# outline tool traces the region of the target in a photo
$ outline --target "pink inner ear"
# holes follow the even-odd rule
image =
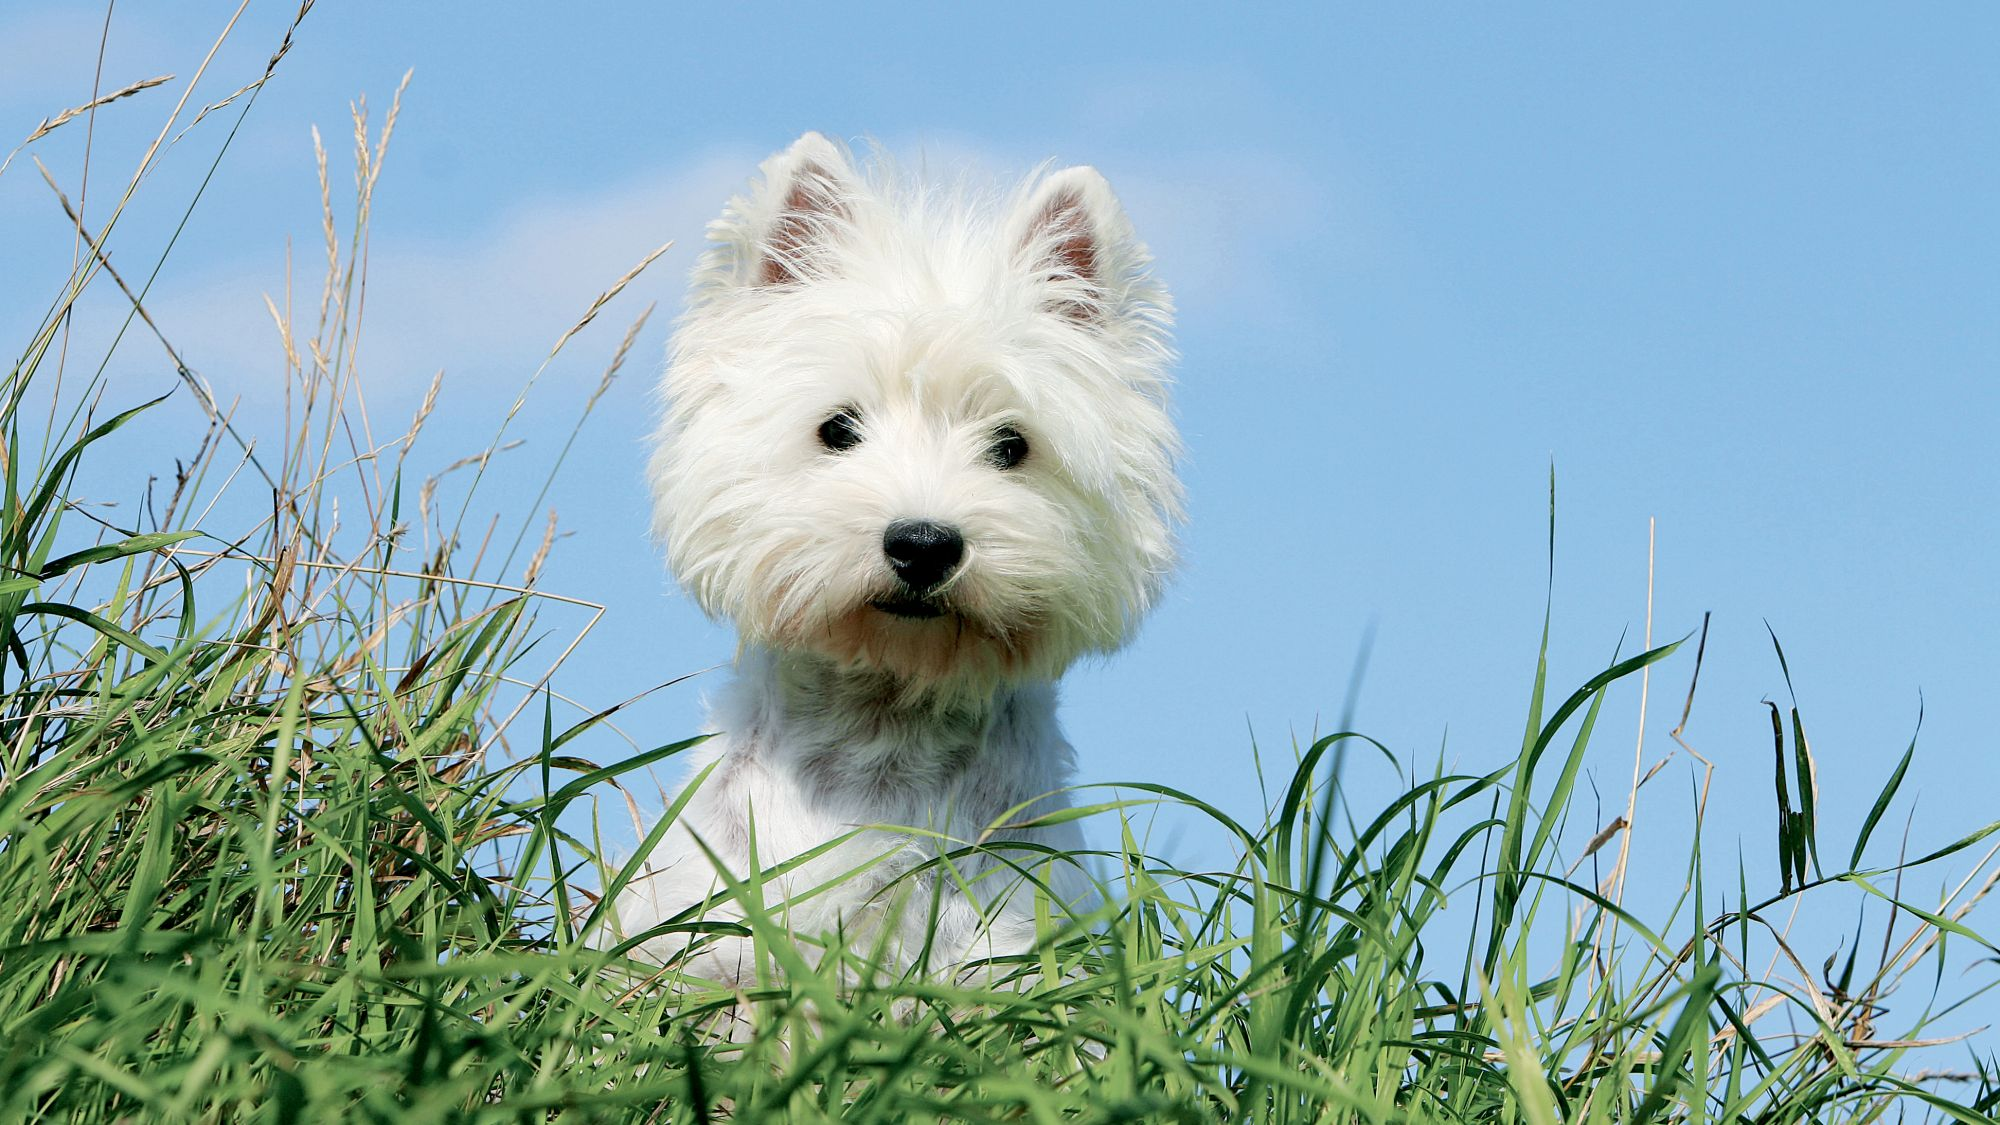
[[[1073,192],[1062,192],[1049,201],[1031,226],[1028,241],[1042,250],[1042,264],[1048,267],[1051,279],[1075,279],[1094,285],[1099,281],[1098,248],[1082,198]],[[1063,300],[1052,303],[1054,310],[1080,322],[1094,317],[1094,308],[1086,302]]]
[[[804,280],[801,269],[804,260],[815,244],[825,242],[828,218],[842,213],[842,206],[836,197],[831,177],[816,166],[806,164],[796,171],[781,212],[766,238],[759,279],[763,285],[789,284]]]

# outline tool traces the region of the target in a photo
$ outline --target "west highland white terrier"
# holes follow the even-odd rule
[[[761,178],[712,224],[662,381],[665,409],[650,467],[655,526],[680,582],[709,615],[733,622],[741,637],[734,680],[712,708],[713,737],[696,750],[687,804],[616,905],[624,935],[639,935],[671,920],[743,920],[745,910],[726,884],[755,882],[762,910],[800,936],[830,935],[862,953],[949,966],[1033,947],[1038,896],[1056,913],[1094,899],[1086,872],[1049,856],[1082,846],[1074,822],[1060,820],[1074,757],[1056,721],[1056,681],[1077,658],[1120,648],[1159,593],[1172,563],[1180,503],[1177,436],[1168,412],[1170,301],[1105,178],[1085,166],[1040,175],[1003,196],[901,176],[879,155],[864,175],[843,148],[811,132],[761,166]],[[722,981],[755,977],[748,940],[650,936],[638,953]]]

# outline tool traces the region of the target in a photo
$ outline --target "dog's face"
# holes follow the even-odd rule
[[[838,147],[812,133],[764,164],[762,181],[715,222],[664,380],[667,408],[651,467],[656,523],[680,580],[710,614],[732,619],[749,642],[813,652],[917,686],[977,686],[1005,678],[1053,678],[1082,653],[1117,648],[1155,598],[1171,565],[1180,491],[1174,475],[1177,441],[1166,407],[1169,304],[1107,183],[1090,168],[1064,169],[1000,202],[899,182],[882,170],[865,183]]]

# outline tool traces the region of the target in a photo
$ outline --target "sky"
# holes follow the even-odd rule
[[[544,585],[609,609],[554,683],[599,706],[731,659],[732,638],[676,592],[647,533],[642,471],[654,373],[704,224],[765,156],[807,130],[881,143],[905,161],[1018,177],[1047,160],[1096,165],[1116,188],[1176,297],[1189,519],[1174,587],[1128,650],[1070,675],[1063,714],[1086,781],[1145,780],[1188,789],[1246,818],[1262,805],[1252,746],[1282,775],[1295,745],[1350,720],[1413,769],[1493,770],[1518,751],[1545,605],[1551,606],[1550,686],[1559,697],[1644,641],[1666,642],[1712,624],[1686,739],[1718,766],[1706,848],[1774,884],[1769,700],[1790,703],[1770,634],[1781,640],[1820,769],[1823,836],[1839,856],[1923,717],[1916,762],[1886,830],[1927,851],[1995,818],[2000,770],[1988,719],[2000,675],[2000,479],[1991,439],[2000,415],[2000,70],[1990,64],[2000,11],[1969,5],[1909,13],[1864,5],[1464,8],[1369,5],[1249,9],[1027,3],[995,18],[958,5],[521,5],[470,7],[361,1],[318,6],[241,125],[161,268],[149,305],[187,359],[253,420],[277,409],[277,346],[261,294],[282,294],[287,239],[309,263],[320,238],[310,127],[344,145],[350,101],[365,95],[376,119],[411,71],[373,216],[364,370],[371,408],[401,420],[445,372],[435,458],[476,450],[550,345],[606,285],[661,242],[675,245],[549,370],[516,425],[518,480],[539,480],[627,323],[651,300],[660,305],[549,497],[564,525]],[[96,115],[94,182],[121,183],[235,6],[192,1],[117,8],[104,59],[105,88],[168,72],[179,77]],[[103,10],[11,0],[0,6],[0,145],[89,96]],[[25,155],[0,180],[0,339],[24,341],[69,267],[67,222]],[[1636,683],[1611,694],[1588,768],[1608,821],[1622,807],[1641,730],[1647,766],[1669,753],[1693,666],[1691,644],[1652,677],[1643,724]],[[222,113],[170,149],[119,229],[126,261],[158,261],[233,117]],[[1643,795],[1634,861],[1679,884],[1697,765],[1679,753]],[[258,74],[295,9],[252,2],[190,104],[212,102]],[[712,671],[620,715],[633,743],[651,747],[699,730]],[[106,369],[114,394],[151,397],[173,382],[158,349],[127,342]],[[71,190],[81,181],[83,131],[68,127],[33,150]],[[1169,824],[1154,843],[1190,863],[1220,861],[1217,841]],[[1349,801],[1361,809],[1395,791],[1388,767],[1357,762]],[[143,482],[144,448],[92,486],[129,495]],[[1853,922],[1851,899],[1801,953],[1815,965]]]

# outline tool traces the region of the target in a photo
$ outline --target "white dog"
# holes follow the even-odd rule
[[[663,377],[665,412],[650,467],[655,523],[679,580],[709,615],[733,621],[741,636],[735,679],[711,715],[716,735],[697,751],[698,789],[616,907],[623,933],[632,937],[674,918],[742,919],[715,867],[738,882],[836,840],[842,843],[762,883],[763,908],[793,931],[949,965],[1032,946],[1039,880],[1057,913],[1092,896],[1082,870],[1010,841],[1070,852],[1082,845],[1073,823],[1027,824],[1062,808],[1073,756],[1057,724],[1055,681],[1079,656],[1118,649],[1156,598],[1172,563],[1180,502],[1176,434],[1167,412],[1170,302],[1105,179],[1089,167],[1054,171],[1001,198],[899,178],[881,157],[864,177],[844,149],[810,132],[762,165],[762,178],[714,223]],[[754,978],[749,943],[731,938],[706,944],[682,967],[724,981]],[[686,952],[687,937],[651,937],[639,951],[662,961]],[[992,848],[919,871],[912,870],[976,841]]]

